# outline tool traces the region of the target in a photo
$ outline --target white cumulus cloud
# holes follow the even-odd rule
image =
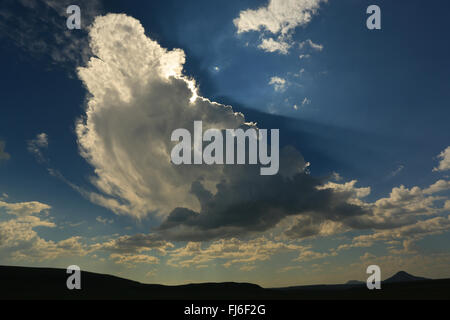
[[[266,30],[274,34],[278,33],[285,34],[298,26],[308,24],[311,20],[313,15],[317,13],[321,2],[326,2],[323,0],[270,0],[267,6],[264,6],[257,9],[248,9],[240,12],[239,18],[234,19],[234,23],[237,28],[238,33],[253,31]]]
[[[180,205],[193,209],[199,209],[198,200],[190,193],[191,184],[201,176],[204,186],[213,187],[223,178],[222,166],[174,166],[170,160],[170,154],[173,144],[170,140],[171,132],[178,128],[186,128],[192,131],[193,121],[202,119],[204,130],[211,126],[218,129],[235,128],[245,125],[243,115],[232,111],[231,107],[212,102],[205,98],[197,96],[195,82],[182,74],[185,55],[181,49],[167,50],[146,36],[140,21],[125,15],[110,14],[96,19],[90,31],[91,40],[90,45],[96,57],[92,57],[87,66],[77,70],[79,75],[90,94],[85,117],[79,121],[76,130],[81,153],[95,169],[96,176],[92,180],[101,192],[91,194],[90,199],[119,213],[125,213],[141,218],[151,212],[167,213]]]
[[[238,34],[253,31],[261,32],[262,38],[265,32],[275,35],[278,39],[264,37],[258,47],[268,52],[278,52],[282,54],[287,54],[290,48],[293,44],[291,37],[294,29],[299,26],[307,25],[318,11],[322,2],[326,2],[328,0],[270,0],[267,5],[254,9],[249,9],[241,11],[238,17],[233,20],[235,26]]]
[[[287,82],[285,79],[275,76],[270,79],[269,84],[273,86],[275,91],[284,91],[286,88]]]
[[[282,54],[287,54],[292,45],[292,44],[286,41],[281,38],[275,40],[272,38],[264,38],[260,44],[257,47],[267,52],[278,52]]]
[[[433,171],[443,171],[450,170],[450,146],[448,147],[438,155],[438,157],[440,160],[440,162],[438,166],[433,169]]]

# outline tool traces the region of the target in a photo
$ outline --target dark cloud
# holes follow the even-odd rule
[[[360,206],[347,202],[353,195],[349,192],[337,192],[332,189],[317,189],[324,183],[323,179],[313,177],[306,172],[302,172],[290,175],[259,176],[253,167],[247,166],[237,167],[233,166],[225,168],[226,178],[217,185],[217,192],[213,195],[203,187],[201,181],[197,181],[192,184],[191,193],[201,202],[201,210],[197,212],[189,209],[180,207],[173,210],[158,229],[162,236],[177,240],[208,240],[221,237],[242,236],[255,232],[262,232],[270,229],[286,217],[303,214],[314,215],[310,224],[310,230],[304,229],[296,236],[300,237],[314,234],[314,223],[326,220],[335,221],[341,221],[354,217],[368,214],[368,210]],[[289,171],[292,165],[297,166],[305,162],[297,151],[297,158],[294,162],[291,156],[287,156],[283,149],[281,159],[281,167]],[[292,228],[289,234],[294,235],[296,229]],[[287,165],[290,161],[291,166]]]

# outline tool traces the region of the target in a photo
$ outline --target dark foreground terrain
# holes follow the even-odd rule
[[[242,299],[260,300],[325,299],[450,299],[450,279],[431,280],[412,276],[404,272],[400,272],[382,283],[382,289],[369,291],[364,283],[351,280],[348,284],[336,285],[299,286],[294,287],[270,289],[247,283],[207,283],[172,286],[145,284],[112,276],[87,272],[81,272],[81,290],[68,290],[66,286],[68,275],[65,269],[37,268],[0,266],[0,299],[148,299],[152,300],[165,299],[190,300],[197,299],[208,300],[225,299],[229,300]]]

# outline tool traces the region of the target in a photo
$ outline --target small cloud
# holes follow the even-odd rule
[[[115,221],[113,219],[109,219],[101,217],[102,216],[97,216],[96,221],[106,225],[107,224],[111,224]]]
[[[259,46],[257,47],[267,52],[278,52],[285,55],[288,54],[289,50],[290,49],[292,45],[281,38],[278,38],[276,41],[272,38],[264,38]]]
[[[298,78],[302,76],[302,75],[305,71],[305,69],[303,68],[299,70],[299,72],[293,74],[294,77]]]
[[[42,153],[42,149],[47,148],[48,148],[48,135],[45,133],[40,133],[33,139],[28,141],[28,144],[27,149],[30,153],[34,154],[39,162],[45,162],[46,160]]]
[[[390,173],[388,177],[391,178],[396,176],[404,169],[404,165],[402,165],[400,164],[397,168]]]
[[[302,102],[302,106],[308,105],[311,104],[311,100],[306,97],[305,97],[303,101]]]
[[[71,227],[77,227],[83,224],[84,223],[86,222],[84,221],[79,221],[81,222],[71,223],[67,224]]]
[[[450,200],[446,200],[444,205],[444,209],[449,210],[450,210]]]
[[[239,270],[244,271],[248,271],[246,272],[254,270],[257,267],[254,265],[245,265],[239,268],[241,269]]]
[[[300,56],[299,54],[299,59],[302,60],[302,59],[306,59],[310,58],[310,55],[308,54],[301,54]]]
[[[269,82],[269,85],[273,85],[275,91],[280,92],[284,91],[286,88],[287,83],[285,79],[275,76],[276,77],[272,77]]]
[[[342,176],[338,173],[337,172],[333,172],[331,176],[331,180],[338,182],[342,180],[343,180]]]
[[[220,67],[216,66],[214,66],[213,69],[215,72],[219,72],[220,71]]]
[[[439,165],[437,167],[433,168],[433,172],[450,170],[450,146],[449,146],[437,156],[440,161]]]
[[[371,253],[367,252],[364,255],[360,256],[360,260],[366,261],[369,260],[376,258],[376,256]]]
[[[299,48],[302,49],[306,48],[306,46],[308,46],[312,49],[316,51],[322,51],[323,49],[323,45],[315,43],[312,40],[308,39],[300,43],[299,44]]]
[[[293,109],[295,110],[299,110],[300,108],[305,106],[311,104],[311,100],[306,97],[305,97],[301,103],[301,105],[300,106],[296,104],[294,104]]]
[[[144,254],[124,254],[114,253],[110,255],[110,260],[111,258],[114,262],[114,263],[123,265],[127,267],[131,268],[136,266],[136,264],[158,264],[159,262],[159,258],[152,256]]]
[[[0,160],[6,160],[10,159],[10,155],[5,151],[5,142],[0,140]]]
[[[4,193],[2,193],[1,197],[0,195],[0,200],[5,200],[9,197],[8,194]]]

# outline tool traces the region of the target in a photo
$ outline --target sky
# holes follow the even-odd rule
[[[147,283],[176,284],[211,281],[253,282],[267,287],[366,280],[366,266],[379,264],[383,279],[400,270],[431,278],[450,278],[450,135],[449,131],[450,69],[447,13],[450,5],[443,1],[288,0],[254,1],[103,1],[5,0],[0,5],[0,264],[65,268],[74,264],[84,270],[112,274]],[[204,127],[222,129],[247,128],[280,129],[280,167],[277,175],[261,176],[257,165],[175,165],[170,162],[171,132],[177,128],[191,128],[195,120],[202,120]],[[366,7],[377,4],[381,13],[381,29],[368,30]],[[68,5],[80,6],[81,29],[67,29]]]

